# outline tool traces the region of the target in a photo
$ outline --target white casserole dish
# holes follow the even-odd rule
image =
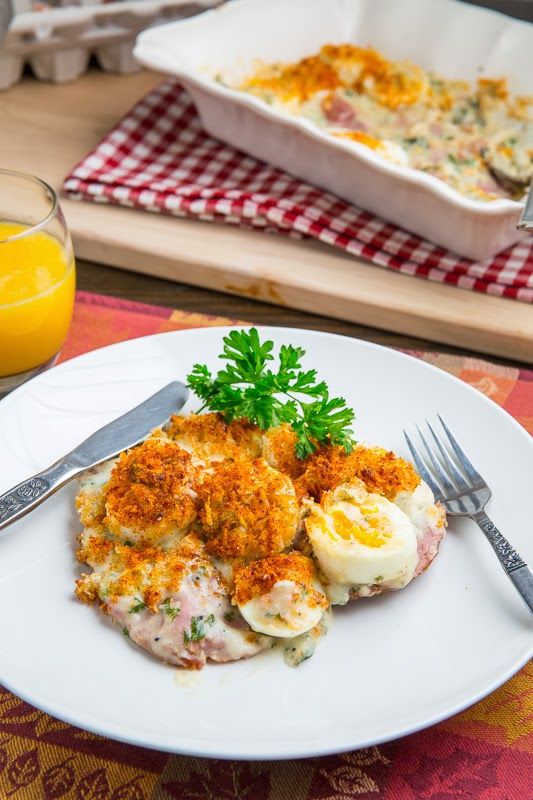
[[[505,199],[483,202],[467,198],[432,175],[390,163],[360,143],[337,140],[307,120],[279,112],[251,95],[224,87],[213,78],[219,72],[229,81],[237,81],[253,71],[255,61],[293,61],[318,50],[323,44],[348,42],[375,47],[389,58],[410,60],[445,77],[474,81],[480,76],[507,77],[510,91],[516,95],[533,93],[532,57],[533,49],[533,25],[453,0],[260,0],[235,0],[202,16],[144,31],[139,37],[133,54],[142,64],[177,77],[194,99],[205,129],[214,136],[340,196],[349,201],[468,258],[480,260],[495,254],[525,236],[515,229],[523,203]]]

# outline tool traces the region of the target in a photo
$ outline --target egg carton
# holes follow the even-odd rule
[[[73,81],[87,70],[90,58],[94,56],[103,70],[111,72],[128,73],[138,70],[139,66],[133,57],[132,52],[137,33],[152,25],[193,15],[220,4],[220,0],[121,0],[105,3],[100,0],[76,0],[55,0],[63,6],[41,11],[24,10],[33,6],[31,0],[11,0],[14,15],[3,37],[0,30],[0,89],[6,89],[19,81],[26,63],[30,65],[33,72],[38,79],[59,83]],[[1,5],[10,0],[0,0]]]

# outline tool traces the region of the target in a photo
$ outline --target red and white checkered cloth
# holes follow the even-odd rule
[[[533,236],[492,258],[477,263],[460,257],[378,218],[326,192],[245,154],[210,137],[204,132],[192,101],[176,80],[167,80],[153,90],[137,104],[65,180],[63,189],[71,198],[117,204],[162,213],[254,227],[298,237],[310,236],[379,265],[406,274],[533,303]]]

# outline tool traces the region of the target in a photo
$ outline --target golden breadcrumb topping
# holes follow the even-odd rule
[[[240,458],[254,458],[260,456],[261,446],[261,433],[257,427],[245,420],[238,420],[228,424],[223,419],[221,414],[215,413],[193,414],[186,416],[174,415],[165,431],[168,436],[182,447],[192,452],[196,458],[203,460],[209,460],[213,458],[221,460],[236,460]]]
[[[313,581],[316,577],[314,564],[311,559],[301,554],[293,552],[289,554],[280,554],[253,561],[246,566],[235,569],[235,589],[233,599],[238,605],[242,605],[255,597],[267,594],[278,581],[291,581],[306,590],[306,602],[311,607],[321,606],[326,609],[329,604],[325,596],[314,588]]]
[[[76,506],[81,522],[85,527],[91,528],[101,524],[105,516],[105,497],[102,491],[82,491],[76,496]]]
[[[190,454],[171,441],[155,438],[146,440],[143,444],[122,454],[114,467],[107,486],[106,507],[106,516],[103,522],[114,534],[127,536],[127,528],[141,533],[147,541],[177,530],[183,531],[194,520],[196,513],[194,487],[199,475],[198,469],[193,464]]]
[[[242,88],[249,90],[272,91],[283,100],[288,101],[295,99],[304,102],[320,91],[332,92],[339,87],[345,87],[359,93],[366,91],[383,105],[392,109],[416,103],[428,89],[428,82],[422,69],[409,62],[396,62],[388,60],[372,48],[363,48],[347,44],[323,46],[317,55],[306,57],[297,62],[284,65],[276,64],[262,67],[248,79]]]
[[[176,545],[171,548],[129,546],[108,540],[103,533],[95,532],[78,551],[78,559],[93,566],[103,565],[103,569],[89,576],[84,576],[76,582],[76,593],[79,599],[85,602],[91,602],[99,594],[105,604],[114,603],[122,597],[132,597],[155,613],[163,601],[171,594],[178,591],[185,575],[195,571],[201,571],[205,574],[214,572],[214,567],[204,556],[204,544],[195,534],[188,534]]]
[[[305,462],[296,456],[295,447],[298,438],[296,433],[289,424],[285,424],[272,428],[264,434],[262,455],[271,466],[293,479],[301,475],[305,468]]]
[[[309,457],[305,471],[294,483],[298,497],[312,496],[315,500],[320,500],[324,492],[329,491],[356,478],[360,479],[365,485],[368,491],[380,494],[392,501],[400,491],[412,492],[421,481],[412,465],[392,452],[376,447],[367,447],[359,445],[349,455],[341,447],[326,447]]]
[[[263,458],[218,465],[199,487],[199,498],[200,504],[199,521],[207,538],[206,548],[208,552],[223,558],[260,558],[280,552],[292,543],[297,529],[299,511],[294,489],[290,479],[268,465]]]
[[[87,529],[77,538],[80,542],[80,547],[77,552],[77,559],[82,563],[87,563],[93,566],[104,565],[113,552],[115,543],[112,539],[108,538],[101,529],[96,528],[92,530]]]
[[[373,48],[363,48],[347,44],[322,46],[320,57],[332,66],[336,73],[343,78],[342,83],[360,93],[366,91],[383,105],[393,109],[403,105],[410,105],[418,101],[427,88],[427,83],[422,69],[409,62],[394,62],[385,58]]]
[[[300,100],[306,100],[313,96],[317,91],[332,90],[340,85],[340,80],[335,69],[325,62],[320,55],[305,58],[298,62],[272,70],[263,70],[251,77],[245,87],[276,91],[285,100],[296,98]]]

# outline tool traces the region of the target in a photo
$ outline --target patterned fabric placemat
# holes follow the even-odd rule
[[[172,755],[114,742],[59,721],[39,711],[0,687],[0,798],[19,800],[214,800],[531,800],[533,781],[533,664],[529,664],[497,691],[464,712],[427,730],[390,743],[336,756],[278,762],[248,762],[212,760]],[[163,331],[237,323],[233,320],[147,305],[79,292],[70,333],[61,360],[115,342]],[[483,360],[430,353],[416,353],[420,358],[460,377],[501,404],[533,434],[533,371],[498,366]]]
[[[299,237],[312,237],[383,267],[430,280],[533,303],[533,236],[491,258],[476,262],[463,258],[354,206],[327,192],[241,152],[207,135],[202,128],[197,112],[188,94],[175,80],[166,80],[144,97],[67,176],[62,189],[73,199],[116,204],[166,214],[234,224]]]

